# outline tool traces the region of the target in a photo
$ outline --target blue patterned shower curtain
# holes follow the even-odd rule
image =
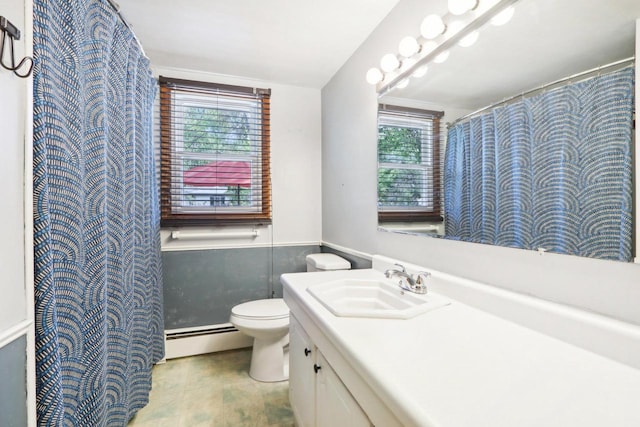
[[[457,124],[449,129],[445,159],[445,225],[447,238],[512,247],[532,249],[542,248],[554,252],[606,259],[628,261],[632,259],[632,188],[633,166],[632,152],[634,68],[627,68],[569,85],[497,108]]]
[[[149,64],[129,29],[121,21],[106,0],[34,0],[34,182],[37,416],[39,426],[124,426],[132,415],[148,402],[152,364],[164,356],[159,241],[159,212],[154,167],[152,136],[152,111],[156,88]]]

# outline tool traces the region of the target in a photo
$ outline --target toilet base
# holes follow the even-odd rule
[[[289,359],[288,348],[285,347],[290,339],[288,334],[276,343],[270,342],[256,338],[254,340],[249,375],[254,379],[261,382],[276,382],[288,380],[289,376]]]

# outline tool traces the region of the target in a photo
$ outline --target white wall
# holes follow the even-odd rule
[[[430,12],[428,3],[420,0],[401,0],[396,7],[333,78],[322,90],[323,242],[372,254],[377,253],[527,294],[584,308],[620,319],[640,324],[640,265],[591,259],[555,254],[540,254],[536,252],[377,231],[376,204],[376,145],[377,135],[376,118],[377,96],[374,88],[365,82],[365,72],[376,64],[384,53],[396,51],[398,41],[418,28],[421,19]]]
[[[163,230],[162,235],[163,250],[178,250],[249,246],[317,244],[321,241],[321,151],[320,90],[202,72],[155,67],[154,74],[170,77],[237,85],[267,88],[271,88],[271,173],[272,179],[273,217],[272,226],[259,228],[260,235],[257,239],[205,240],[178,241],[170,239],[168,230]],[[190,227],[182,229],[186,231],[204,230]],[[242,229],[253,228],[244,226],[231,229]],[[205,230],[216,230],[210,227]]]
[[[25,285],[24,276],[24,220],[23,197],[25,119],[27,81],[19,78],[2,68],[0,74],[0,92],[3,96],[0,105],[0,129],[2,129],[2,154],[0,158],[0,199],[4,208],[0,211],[0,222],[3,226],[3,237],[0,244],[0,287],[2,294],[0,301],[0,331],[4,330],[16,323],[26,319]],[[3,6],[1,13],[19,28],[24,29],[24,2],[18,1]],[[17,55],[24,54],[24,42],[16,42]]]
[[[25,369],[28,395],[28,425],[35,425],[35,361],[33,326],[32,215],[31,167],[32,139],[32,77],[25,79],[19,78],[9,71],[0,68],[0,123],[2,151],[0,159],[0,198],[3,207],[0,211],[0,223],[3,227],[3,237],[0,243],[0,350],[18,338],[26,336],[27,350],[27,367],[18,366],[14,369]],[[21,38],[14,43],[16,64],[26,55],[32,55],[32,0],[27,0],[2,1],[0,13],[21,30]],[[9,63],[8,47],[5,51],[5,63]],[[14,392],[25,392],[23,388]]]

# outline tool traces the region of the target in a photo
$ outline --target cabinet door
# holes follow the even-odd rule
[[[299,427],[315,427],[315,380],[314,365],[316,349],[312,345],[311,341],[295,317],[291,314],[290,319],[289,370],[289,396],[292,409]]]
[[[357,427],[369,427],[371,424],[363,410],[359,406],[335,372],[319,352],[316,355],[316,368],[319,368],[316,377],[316,413],[317,427],[336,427],[340,426]]]

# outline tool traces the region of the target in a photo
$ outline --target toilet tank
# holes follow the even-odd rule
[[[328,253],[317,253],[313,254],[306,255],[307,272],[321,271],[344,270],[349,270],[351,266],[350,262],[334,254]]]

